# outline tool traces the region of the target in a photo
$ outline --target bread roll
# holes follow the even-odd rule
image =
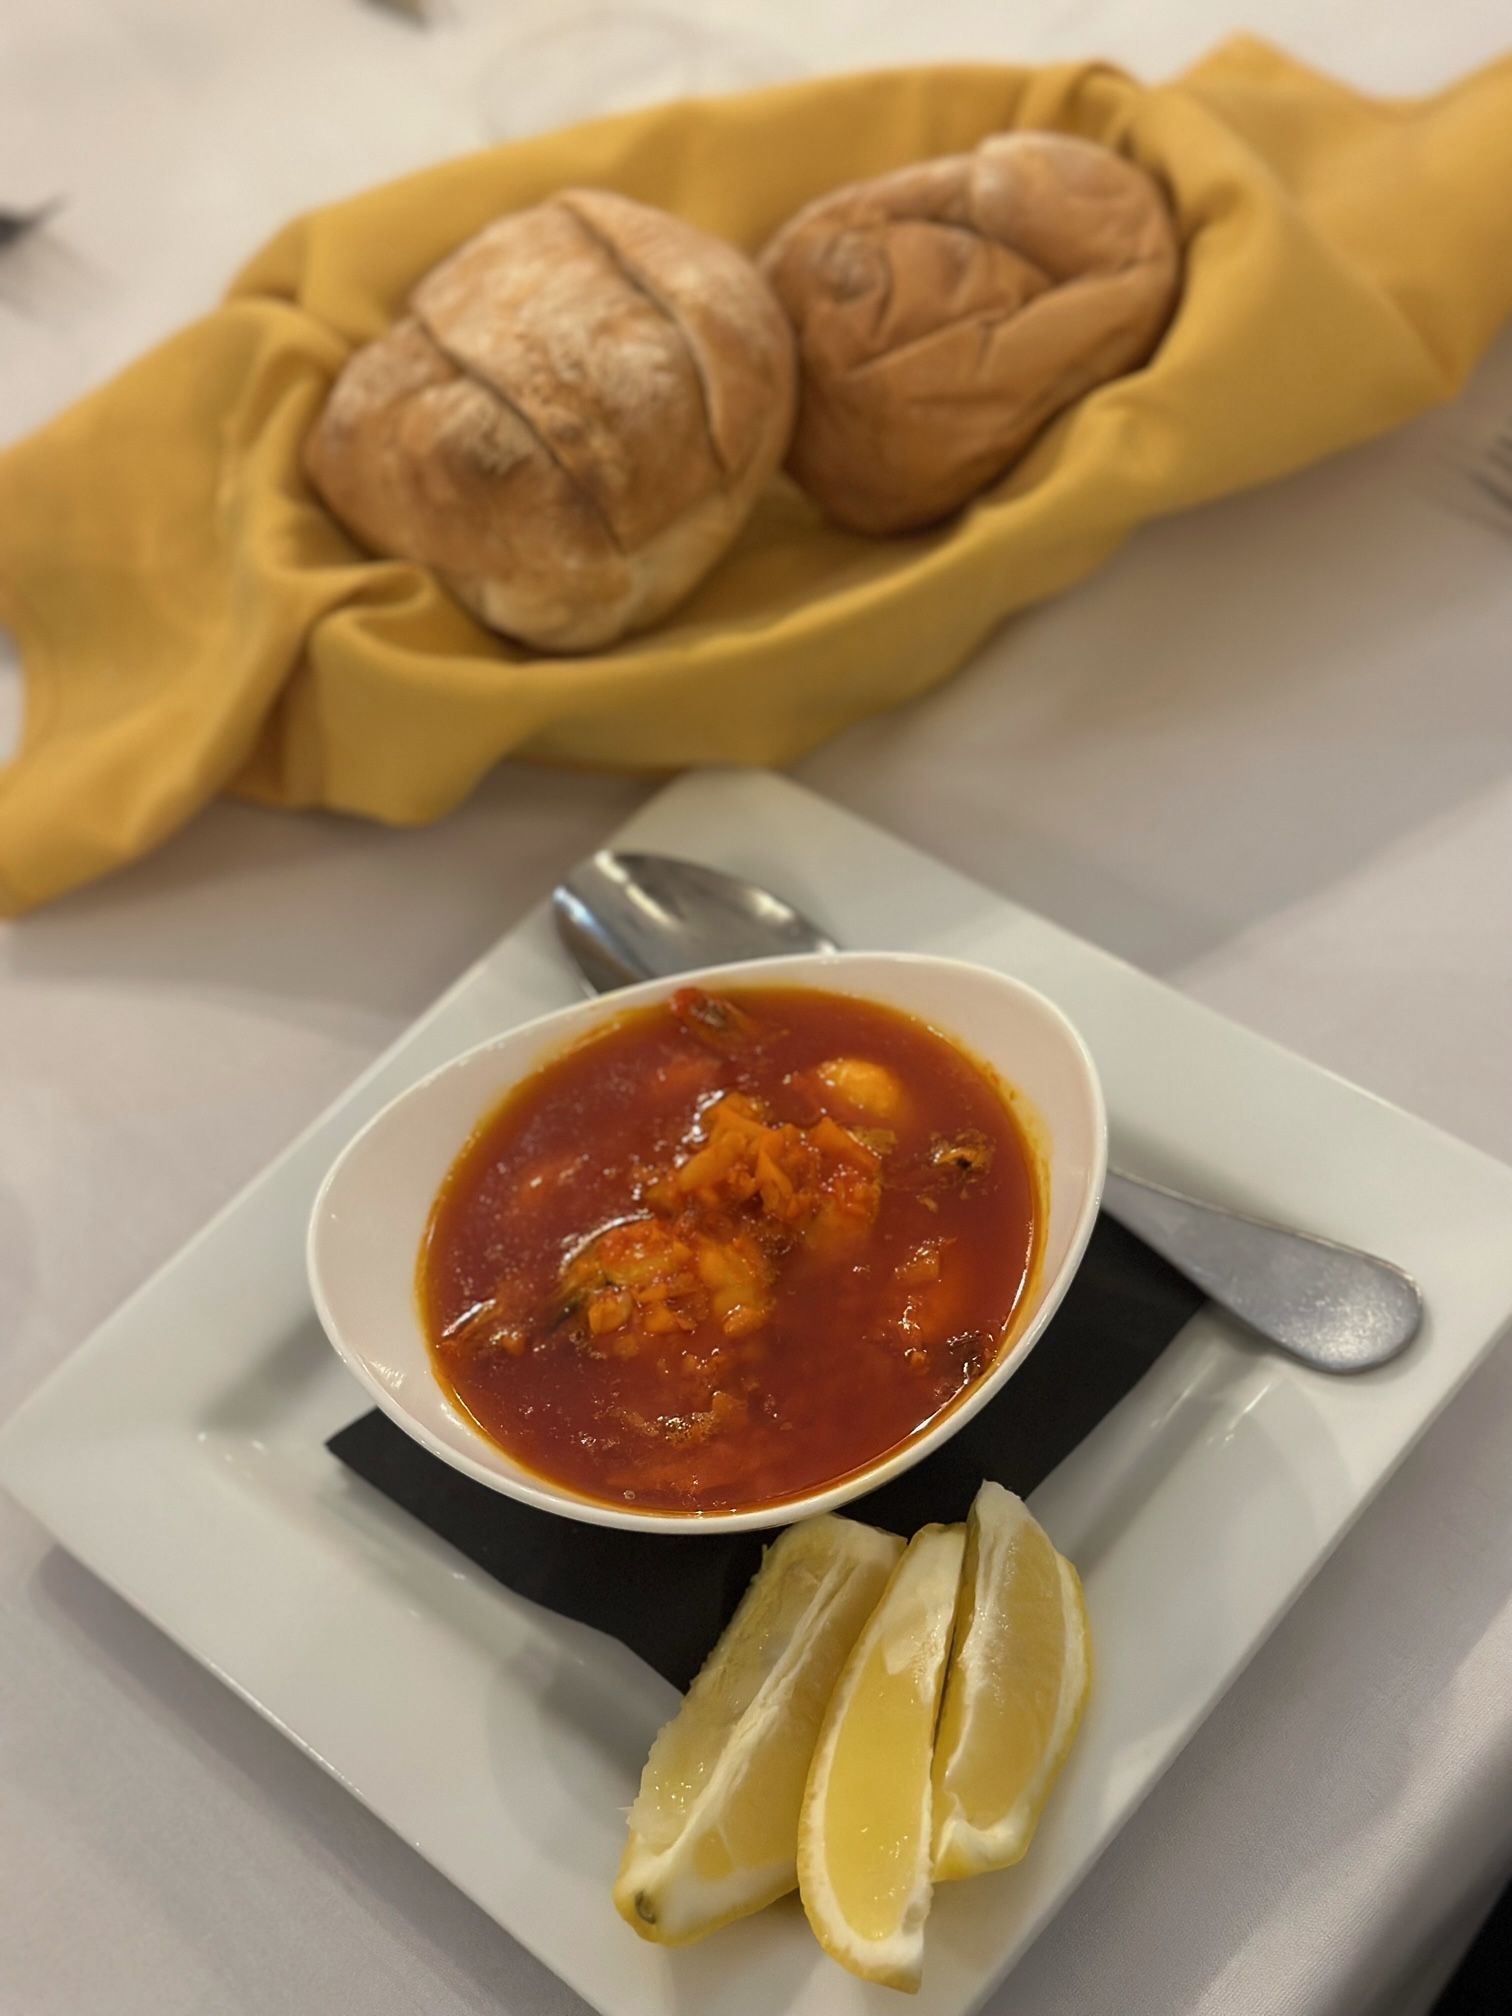
[[[336,517],[369,549],[431,566],[468,608],[493,628],[545,651],[592,650],[653,622],[694,587],[730,543],[788,447],[795,402],[793,335],[767,285],[741,252],[668,215],[606,191],[573,190],[490,225],[419,282],[404,318],[346,364],[306,444],[305,471]]]
[[[934,160],[835,191],[799,213],[770,242],[761,264],[799,333],[799,414],[788,467],[833,520],[858,532],[891,533],[927,525],[955,509],[1006,470],[1050,418],[1093,386],[1144,361],[1155,345],[1173,309],[1180,267],[1172,221],[1160,189],[1146,172],[1103,147],[1073,137],[1027,132],[993,137],[971,154]]]

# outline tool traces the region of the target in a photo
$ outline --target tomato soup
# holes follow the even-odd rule
[[[968,1052],[915,1018],[875,1003],[817,990],[749,987],[716,995],[685,988],[668,1003],[628,1013],[538,1069],[474,1133],[440,1189],[420,1256],[419,1294],[437,1376],[487,1436],[530,1469],[591,1499],[678,1512],[748,1508],[785,1500],[844,1477],[919,1434],[994,1362],[1030,1275],[1037,1234],[1036,1162],[1002,1087]]]

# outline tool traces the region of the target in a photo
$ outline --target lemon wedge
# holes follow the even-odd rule
[[[944,1696],[934,1762],[934,1874],[937,1880],[961,1878],[1014,1863],[1022,1857],[1076,1734],[1089,1688],[1091,1665],[1089,1636],[1080,1581],[1020,1499],[993,1482],[982,1485],[969,1516],[953,1653]]]
[[[922,1974],[923,1930],[931,1899],[931,1753],[952,1630],[964,1545],[963,1529],[931,1526],[914,1536],[841,1672],[815,1747],[799,1826],[798,1873],[801,1898],[817,1939],[831,1956],[858,1976],[898,1988],[916,1990]]]
[[[690,1689],[678,1714],[663,1728],[652,1747],[629,1818],[629,1836],[614,1891],[615,1907],[643,1938],[667,1945],[685,1944],[762,1907],[795,1887],[799,1810],[817,1732],[838,1674],[902,1550],[901,1540],[858,1522],[825,1515],[788,1528],[771,1547],[736,1612]]]

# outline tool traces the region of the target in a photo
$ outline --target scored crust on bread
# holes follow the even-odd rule
[[[932,160],[835,191],[800,211],[769,243],[760,263],[798,331],[800,406],[787,467],[830,516],[852,530],[885,534],[925,526],[949,514],[1007,470],[1050,418],[1092,387],[1147,360],[1169,320],[1178,290],[1179,260],[1173,220],[1159,187],[1146,172],[1107,148],[1070,136],[1028,132],[993,136],[970,154]]]
[[[741,252],[674,218],[607,191],[574,190],[488,226],[419,281],[404,319],[347,363],[306,445],[306,473],[336,516],[369,548],[430,566],[491,627],[547,650],[595,649],[653,621],[691,590],[733,539],[787,448],[796,400],[792,333],[768,286]]]

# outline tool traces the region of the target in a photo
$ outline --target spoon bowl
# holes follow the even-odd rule
[[[564,947],[591,992],[602,993],[651,978],[683,974],[696,967],[799,954],[836,952],[837,943],[794,907],[763,887],[704,865],[652,853],[601,850],[581,862],[552,893],[553,917]]]

